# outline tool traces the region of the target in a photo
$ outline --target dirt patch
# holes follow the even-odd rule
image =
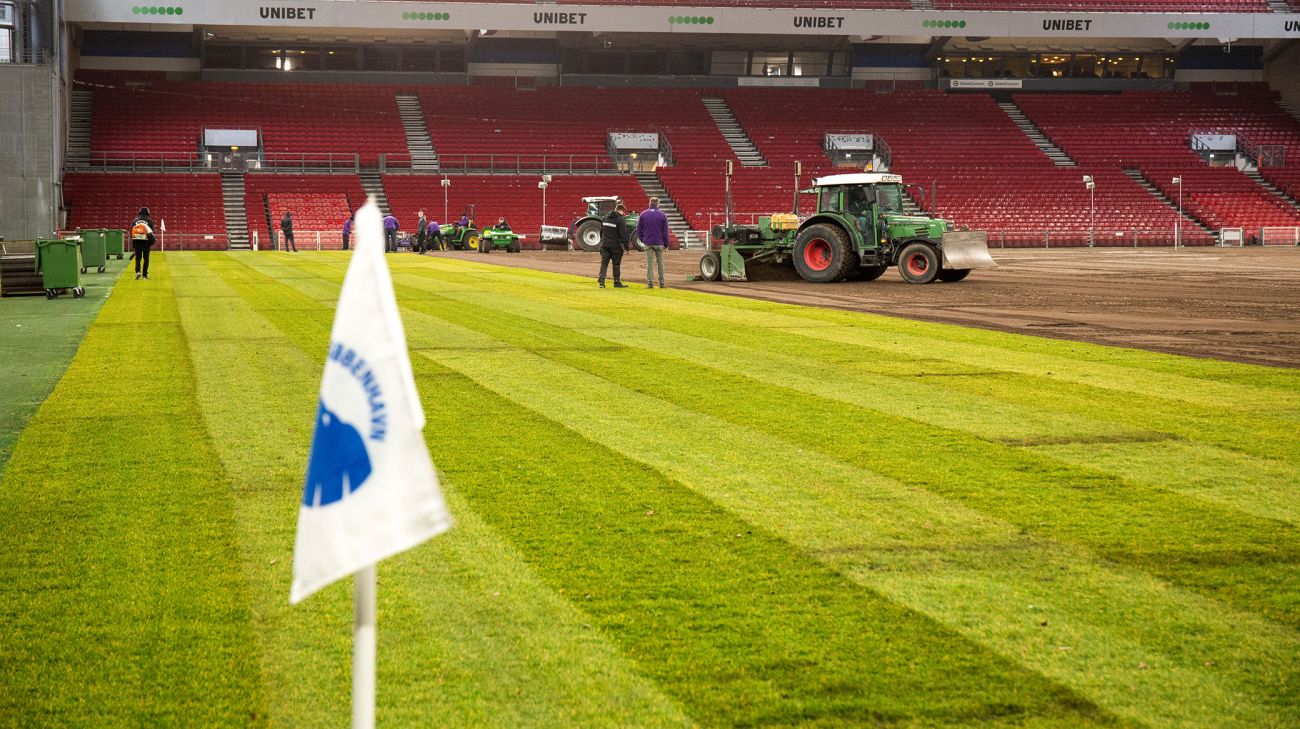
[[[688,280],[697,273],[698,252],[669,251],[665,261],[670,286],[726,295],[866,312],[1179,354],[1285,367],[1300,367],[1300,248],[1213,248],[1205,249],[1117,249],[993,250],[998,269],[975,272],[960,284],[906,285],[894,269],[876,281],[822,285],[805,283],[794,276],[765,271],[761,280],[723,283]],[[535,251],[516,254],[441,253],[436,255],[594,277],[600,263],[596,253]],[[624,280],[635,285],[644,280],[644,257],[634,253],[625,257]]]

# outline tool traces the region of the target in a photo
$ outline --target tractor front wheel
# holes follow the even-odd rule
[[[508,249],[508,252],[513,253],[520,253],[522,249],[521,248],[521,244],[517,238],[513,243],[511,243]]]
[[[799,233],[795,242],[793,256],[796,269],[800,276],[807,281],[818,283],[827,283],[841,281],[851,272],[858,262],[857,256],[852,250],[848,237],[844,231],[837,226],[826,224],[819,224],[808,227]]]
[[[588,252],[598,252],[601,245],[601,220],[586,220],[577,226],[575,233],[575,242],[581,250]]]
[[[707,251],[701,258],[699,262],[699,269],[702,280],[709,281],[717,281],[720,277],[721,262],[719,253],[715,251]]]
[[[901,275],[906,282],[916,284],[927,284],[934,281],[941,271],[941,265],[937,254],[933,247],[925,243],[915,242],[904,247],[899,257],[898,266]]]
[[[967,277],[972,269],[942,269],[939,274],[939,279],[944,282],[955,282],[960,281]]]

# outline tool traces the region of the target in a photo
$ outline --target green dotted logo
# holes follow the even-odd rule
[[[1208,22],[1170,22],[1167,26],[1168,29],[1175,30],[1209,30],[1212,25]]]
[[[132,13],[138,15],[151,15],[156,16],[160,15],[177,16],[183,15],[184,8],[175,6],[132,6]]]
[[[449,20],[451,14],[443,12],[402,12],[402,20],[429,21],[444,21]]]
[[[964,20],[926,20],[922,22],[922,26],[926,28],[965,28],[968,23]]]
[[[669,18],[670,25],[671,24],[714,25],[714,17],[710,16],[674,16]]]

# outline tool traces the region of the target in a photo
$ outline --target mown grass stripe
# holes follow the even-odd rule
[[[1039,652],[1022,659],[1105,700],[1108,705],[1158,723],[1194,724],[1208,712],[1248,695],[1247,707],[1224,721],[1245,727],[1270,722],[1295,710],[1295,695],[1286,693],[1295,638],[1291,631],[1239,614],[1068,552],[1013,539],[974,541],[966,550],[944,530],[945,520],[918,508],[916,532],[902,532],[896,541],[870,542],[865,538],[838,545],[811,541],[809,535],[790,534],[791,523],[805,523],[823,539],[836,538],[835,519],[849,519],[846,533],[869,535],[905,522],[893,509],[882,509],[881,522],[867,527],[843,514],[843,505],[826,503],[815,528],[792,502],[768,507],[766,516],[746,509],[751,491],[730,494],[722,485],[704,491],[757,524],[771,524],[774,514],[780,515],[778,532],[874,585],[899,573],[891,589],[1008,651],[1030,642]],[[425,352],[430,358],[461,358],[460,368],[482,382],[497,383],[504,379],[541,399],[520,401],[569,425],[598,435],[611,431],[598,407],[573,413],[572,397],[595,386],[590,377],[613,378],[631,389],[660,394],[659,382],[673,382],[672,392],[713,393],[701,396],[715,414],[737,409],[729,392],[760,392],[757,382],[729,382],[727,373],[703,371],[642,353],[600,347],[597,340],[485,307],[429,298],[422,292],[405,297],[406,304],[484,331],[555,360],[580,363],[586,374],[572,381],[546,382],[556,363],[492,359],[520,356],[499,346],[408,314],[408,327],[440,345]],[[762,443],[780,464],[780,439],[798,429],[796,423],[817,422],[817,402],[785,419],[770,414],[808,397],[786,391],[775,391],[767,407],[750,408],[769,425],[768,439],[726,425],[700,425],[668,405],[665,424],[652,422],[664,403],[638,402],[617,391],[601,392],[595,399],[632,408],[633,419],[649,431],[725,432],[742,443]],[[689,446],[667,438],[661,450],[638,454],[645,463],[682,465],[669,474],[697,487],[710,462],[693,460]],[[843,433],[841,458],[863,453],[863,439],[835,417],[809,437],[825,438],[827,433]],[[1238,649],[1238,635],[1243,619],[1268,638]],[[616,436],[605,444],[623,452],[640,448],[636,441]],[[1062,595],[1097,595],[1077,613]],[[1169,644],[1170,635],[1214,636],[1191,644]],[[1026,632],[1032,621],[1049,616],[1056,629]],[[1228,679],[1203,664],[1207,654],[1217,666],[1234,666]],[[950,606],[952,589],[981,596]],[[1142,674],[1136,664],[1147,661],[1160,665],[1160,674]],[[1091,615],[1107,605],[1123,613],[1100,620]],[[806,469],[799,473],[801,484],[825,484]],[[1020,609],[1004,603],[1009,594],[1024,600]],[[961,536],[971,537],[971,525],[959,520]],[[743,465],[722,463],[744,479]],[[1236,685],[1235,676],[1247,676],[1250,689]],[[981,625],[984,612],[998,614],[998,619]],[[769,468],[760,483],[780,476]],[[1060,644],[1072,649],[1072,656],[1061,657]],[[923,534],[936,532],[932,549]],[[900,511],[918,506],[903,499]],[[1027,571],[1025,561],[1045,567]],[[564,392],[557,403],[545,398]]]
[[[636,660],[642,671],[683,701],[695,719],[707,724],[915,722],[924,726],[1039,723],[1081,725],[1105,720],[1093,706],[1064,690],[849,582],[674,482],[506,400],[489,395],[467,378],[450,376],[445,369],[417,360],[417,374],[443,377],[437,401],[428,404],[430,427],[467,436],[435,454],[445,475],[479,512],[521,548],[536,570],[568,594]],[[264,316],[275,317],[275,291],[285,286],[266,277],[248,299]]]
[[[477,517],[449,482],[443,489],[458,523],[452,532],[380,565],[379,716],[389,724],[491,727],[591,725],[598,724],[684,726],[690,723],[680,709],[635,672],[598,632],[582,625],[588,620],[529,571],[522,558]],[[293,324],[296,342],[255,311],[216,271],[235,276],[240,267],[217,258],[174,255],[182,323],[196,364],[198,402],[232,480],[245,567],[255,588],[252,608],[259,625],[270,723],[282,726],[334,725],[346,716],[337,699],[349,692],[350,583],[344,581],[294,609],[287,604],[296,510],[330,324],[319,308],[279,315]],[[438,378],[421,381],[421,391],[438,392]],[[441,434],[425,430],[436,452]],[[247,339],[229,338],[223,332],[248,331]]]
[[[265,719],[249,597],[234,538],[233,507],[224,472],[193,409],[167,409],[195,397],[191,366],[176,319],[165,259],[159,258],[149,286],[121,286],[104,306],[58,386],[22,434],[0,487],[0,506],[9,527],[0,531],[0,613],[6,632],[0,644],[0,716],[25,725],[155,726],[164,725],[258,725]]]
[[[1058,460],[1118,475],[1133,483],[1170,490],[1234,508],[1260,518],[1287,522],[1293,526],[1300,526],[1300,491],[1297,487],[1297,473],[1294,468],[1283,464],[1201,444],[1183,443],[1111,443],[1096,445],[1049,445],[1036,449]],[[1169,468],[1170,463],[1180,464],[1176,471]]]
[[[52,301],[42,297],[9,297],[0,304],[0,400],[0,477],[3,473],[12,449],[28,420],[52,391],[67,368],[88,328],[97,316],[104,301],[114,288],[121,264],[114,259],[109,261],[107,273],[89,275],[82,281],[87,295],[79,300],[68,295]]]

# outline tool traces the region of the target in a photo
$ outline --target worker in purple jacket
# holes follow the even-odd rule
[[[343,225],[342,232],[342,250],[347,251],[350,247],[350,243],[354,222],[353,216],[350,216]]]
[[[398,231],[400,227],[397,219],[391,213],[383,217],[383,225],[385,236],[387,252],[396,252],[398,247]]]
[[[647,258],[647,288],[654,288],[656,263],[660,288],[665,288],[664,263],[664,253],[669,241],[669,233],[667,217],[659,208],[659,198],[651,197],[649,201],[649,208],[641,213],[637,222],[636,237],[644,244]]]

